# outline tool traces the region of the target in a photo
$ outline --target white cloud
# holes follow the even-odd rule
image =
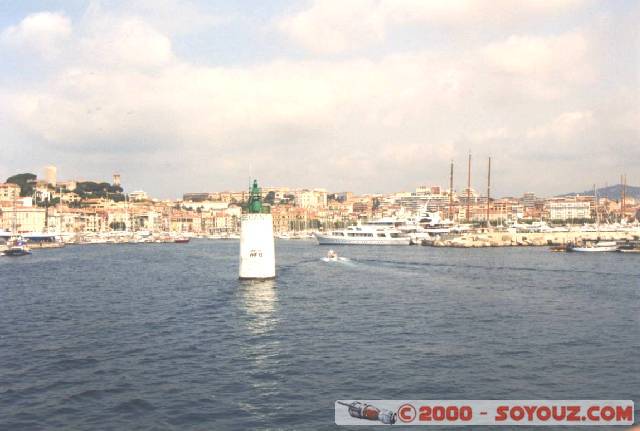
[[[539,16],[547,17],[570,10],[584,4],[586,0],[523,0],[516,3],[506,0],[354,0],[350,1],[330,0],[313,0],[308,8],[283,18],[279,21],[279,28],[298,44],[316,53],[339,53],[349,51],[382,41],[392,28],[409,24],[421,24],[450,26],[455,25],[465,26],[467,32],[469,24],[505,25]]]
[[[309,9],[302,11],[296,15],[284,18],[280,23],[280,28],[305,47],[315,52],[326,53],[333,53],[347,51],[368,43],[372,41],[381,41],[385,36],[386,18],[376,6],[376,2],[369,0],[351,0],[346,2],[338,0],[315,1]]]
[[[483,49],[483,53],[489,63],[505,73],[534,75],[540,78],[548,78],[552,73],[555,79],[575,80],[580,77],[575,73],[575,69],[584,64],[588,53],[588,43],[582,33],[576,31],[556,36],[537,37],[512,35],[507,40],[493,43]],[[579,68],[579,72],[586,77],[590,74],[589,70]]]
[[[59,46],[62,60],[37,82],[14,80],[8,75],[0,82],[0,116],[14,136],[26,137],[42,155],[63,154],[69,164],[87,169],[109,165],[127,174],[120,164],[131,163],[130,175],[153,193],[181,192],[188,188],[235,188],[246,180],[248,160],[255,160],[254,169],[267,184],[322,186],[335,190],[376,191],[409,189],[416,184],[446,180],[449,159],[463,159],[470,148],[478,158],[493,154],[497,176],[511,174],[503,184],[515,191],[529,186],[524,169],[544,169],[544,160],[577,153],[586,158],[604,134],[622,138],[629,147],[637,142],[637,100],[628,95],[623,106],[621,94],[592,92],[595,77],[602,72],[602,58],[594,54],[588,31],[568,30],[549,36],[500,32],[488,43],[481,41],[448,50],[430,49],[428,45],[410,50],[387,49],[372,56],[354,55],[300,59],[283,57],[248,64],[216,66],[188,61],[172,45],[172,30],[136,14],[95,9],[74,23],[73,35]],[[338,20],[330,8],[324,12],[337,27],[328,29],[312,19],[319,11],[296,23],[301,37],[317,35],[306,43],[328,42],[312,48],[322,52],[344,52],[372,39],[383,40],[392,22],[409,22],[411,8],[432,8],[428,15],[452,21],[461,17],[481,16],[478,7],[495,8],[490,2],[461,1],[453,3],[361,1],[356,8],[348,1]],[[541,180],[540,187],[558,190],[557,179]],[[164,167],[172,170],[165,181],[158,171]],[[344,32],[358,30],[361,23],[367,29],[360,35]],[[11,148],[21,148],[22,142],[12,137]],[[375,5],[372,15],[365,6]]]
[[[70,19],[62,13],[52,12],[39,12],[27,16],[17,25],[8,27],[4,29],[0,37],[3,43],[12,48],[20,50],[24,49],[35,51],[47,59],[52,59],[58,56],[63,47],[62,45],[68,40],[72,33],[72,27]]]
[[[526,137],[533,140],[538,139],[551,139],[555,142],[567,142],[577,137],[584,137],[595,125],[594,113],[590,111],[573,111],[571,112],[563,112],[555,118],[548,124],[529,129],[526,133]]]
[[[89,63],[105,64],[114,67],[160,67],[170,62],[173,58],[171,43],[170,39],[139,18],[126,17],[121,19],[105,18],[93,23],[90,34],[82,38],[79,43],[82,52]]]

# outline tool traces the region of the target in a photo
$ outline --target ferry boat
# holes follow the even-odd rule
[[[318,232],[314,233],[319,245],[333,245],[337,244],[348,245],[409,245],[411,240],[409,236],[397,229],[392,221],[383,220],[371,222],[356,226],[352,226],[339,230],[334,230],[324,233]]]
[[[26,244],[26,242],[20,237],[12,237],[7,243],[7,248],[2,254],[6,256],[15,257],[29,255],[31,254],[31,250]]]

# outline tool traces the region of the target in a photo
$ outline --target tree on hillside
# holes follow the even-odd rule
[[[19,195],[23,197],[32,196],[34,191],[33,184],[37,177],[35,174],[29,173],[20,173],[7,178],[6,183],[11,183],[19,185],[21,190]]]
[[[122,194],[122,187],[109,184],[105,182],[98,183],[90,181],[78,182],[74,191],[76,193],[82,198],[108,198],[117,201],[125,200]]]
[[[269,204],[273,204],[275,199],[275,192],[273,191],[269,191],[265,197],[264,200],[264,202]]]

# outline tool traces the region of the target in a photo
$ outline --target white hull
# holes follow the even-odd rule
[[[319,234],[316,233],[315,236],[320,246],[321,245],[409,245],[411,240],[409,237],[388,238],[383,238],[349,237],[342,237]]]
[[[614,252],[618,250],[617,246],[603,246],[599,247],[574,247],[570,249],[571,251],[580,252]]]

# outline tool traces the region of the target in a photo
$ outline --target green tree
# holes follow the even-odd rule
[[[112,185],[105,182],[98,183],[90,181],[78,182],[74,191],[83,199],[98,198],[107,198],[116,201],[120,201],[124,200],[123,189],[119,186]]]
[[[29,173],[20,173],[7,178],[6,183],[11,183],[19,185],[21,190],[19,195],[23,197],[32,196],[34,191],[33,183],[37,177],[35,174]]]
[[[264,199],[264,202],[270,204],[274,204],[275,196],[275,192],[273,191],[269,191],[266,195]]]

